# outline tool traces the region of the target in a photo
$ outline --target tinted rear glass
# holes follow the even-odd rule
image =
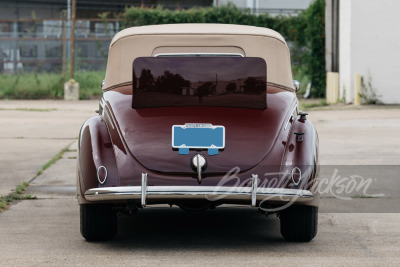
[[[266,109],[266,83],[267,67],[264,59],[256,57],[205,57],[140,57],[135,59],[133,63],[133,95],[132,108],[168,107],[191,106],[209,106]]]

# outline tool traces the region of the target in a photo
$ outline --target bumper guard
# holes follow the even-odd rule
[[[156,200],[179,200],[190,199],[215,201],[223,199],[234,201],[239,201],[248,200],[254,208],[258,202],[265,200],[279,202],[307,202],[313,200],[313,194],[310,190],[279,188],[261,188],[257,187],[258,181],[258,175],[252,175],[252,187],[235,187],[213,186],[147,186],[147,173],[142,173],[142,186],[106,187],[88,189],[85,193],[85,197],[88,201],[139,200],[142,206],[146,206],[147,199]]]

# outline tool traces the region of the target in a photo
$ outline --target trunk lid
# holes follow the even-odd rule
[[[222,174],[226,173],[236,166],[240,167],[241,171],[245,171],[255,166],[268,156],[277,141],[281,142],[279,137],[288,118],[294,97],[293,93],[282,90],[270,90],[275,93],[269,93],[267,98],[268,108],[263,110],[219,107],[175,107],[132,109],[131,104],[132,95],[115,92],[106,92],[105,97],[109,111],[115,122],[125,145],[138,162],[151,171],[165,173],[193,175],[194,171],[190,163],[194,155],[201,154],[206,158],[208,164],[203,174]],[[177,149],[172,149],[172,125],[185,125],[187,123],[210,123],[214,125],[221,125],[225,127],[225,148],[219,151],[219,154],[210,156],[206,150],[198,151],[191,149],[188,155],[180,155]],[[280,164],[282,153],[278,159],[276,156],[267,162],[273,164]],[[106,94],[114,94],[109,99]],[[281,144],[283,153],[284,145]]]

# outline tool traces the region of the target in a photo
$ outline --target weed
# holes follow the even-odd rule
[[[345,104],[346,102],[346,88],[344,85],[343,90],[343,94],[341,98],[339,99],[339,103],[341,103]]]
[[[14,192],[13,192],[6,196],[0,196],[0,212],[6,209],[7,209],[8,204],[16,200],[36,199],[36,196],[32,196],[31,194],[23,194],[28,186],[29,186],[29,183],[27,182],[23,182],[22,184],[17,186]]]
[[[29,194],[23,194],[28,186],[29,186],[29,182],[23,182],[22,184],[17,186],[14,192],[13,192],[6,196],[0,196],[0,211],[2,211],[7,208],[8,204],[15,200],[36,199],[36,196],[33,196]],[[42,167],[37,173],[35,177],[31,181],[41,174],[48,168],[60,159],[61,159],[64,153],[67,152],[71,151],[68,144],[68,146],[64,148],[45,164]]]
[[[369,70],[368,72],[368,79],[367,83],[365,82],[364,77],[361,77],[361,91],[359,94],[364,103],[369,104],[377,104],[378,101],[380,96],[376,94],[376,87],[375,89],[372,85],[372,78]]]
[[[4,208],[5,210],[7,206],[7,202],[6,199],[1,196],[0,197],[0,211],[4,210]]]
[[[25,191],[26,187],[27,188],[29,184],[28,182],[23,182],[22,184],[17,186],[15,192],[18,194],[20,194]]]
[[[365,199],[368,198],[380,198],[375,196],[361,195],[357,195],[350,197],[354,199],[355,198]]]
[[[48,168],[60,159],[61,159],[64,153],[70,150],[69,149],[68,147],[65,147],[51,159],[45,164],[42,166],[40,170],[36,173],[36,177],[40,175]]]

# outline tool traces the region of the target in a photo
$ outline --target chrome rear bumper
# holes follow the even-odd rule
[[[248,200],[253,206],[262,201],[281,202],[307,202],[313,200],[313,193],[308,190],[280,188],[257,188],[257,176],[253,176],[253,186],[249,187],[234,187],[212,186],[147,186],[147,176],[145,173],[142,177],[142,186],[105,187],[99,188],[94,188],[90,189],[85,192],[85,197],[88,201],[139,200],[142,206],[146,205],[147,200],[164,201],[168,204],[170,200],[183,200],[187,199],[215,201],[220,201],[228,200],[232,202],[236,201],[241,202]]]

